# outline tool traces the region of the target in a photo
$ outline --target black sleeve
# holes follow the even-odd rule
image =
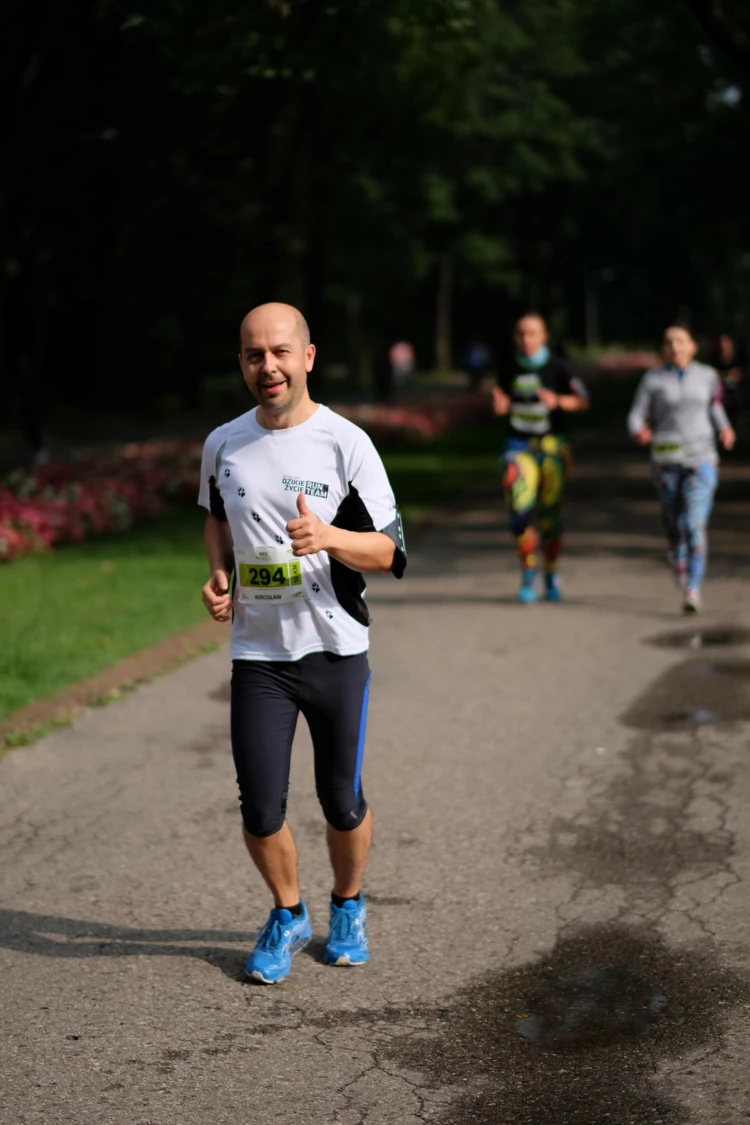
[[[225,511],[224,503],[219,490],[216,485],[216,478],[212,475],[209,479],[209,506],[210,514],[222,522],[228,522],[228,518]]]
[[[377,530],[371,516],[356,487],[349,481],[349,492],[342,501],[332,522],[332,526],[345,530],[357,532],[373,532]],[[395,577],[400,579],[403,575],[406,567],[406,550],[400,513],[396,507],[393,520],[380,531],[394,542],[395,549],[391,570]]]
[[[507,357],[501,357],[497,366],[496,379],[497,386],[507,395],[511,394],[514,371],[512,363]]]
[[[573,373],[569,364],[564,360],[557,359],[555,362],[555,392],[559,395],[569,395],[577,393],[573,383]]]

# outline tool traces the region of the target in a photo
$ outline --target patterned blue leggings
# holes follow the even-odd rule
[[[662,520],[669,544],[669,557],[679,584],[688,589],[699,589],[705,572],[707,553],[706,526],[711,512],[718,476],[716,466],[705,461],[694,468],[677,465],[654,465],[653,478],[661,505]]]

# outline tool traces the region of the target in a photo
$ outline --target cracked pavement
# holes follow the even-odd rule
[[[750,845],[748,751],[748,637],[713,648],[708,627],[745,624],[750,507],[728,481],[716,511],[704,618],[683,623],[662,557],[656,509],[641,460],[584,458],[573,481],[564,606],[515,606],[515,568],[499,508],[486,501],[438,525],[416,542],[405,582],[371,581],[373,687],[364,778],[377,829],[366,885],[372,960],[365,969],[339,970],[321,965],[329,881],[321,816],[314,796],[309,738],[301,723],[295,747],[289,815],[300,849],[301,876],[316,935],[283,985],[267,989],[243,982],[243,959],[269,905],[243,851],[228,739],[228,658],[226,650],[204,657],[0,761],[0,968],[3,984],[2,1125],[218,1125],[225,1122],[375,1125],[492,1123],[578,1125],[662,1122],[733,1125],[750,1119],[748,928]],[[666,630],[694,638],[684,649],[655,644]]]

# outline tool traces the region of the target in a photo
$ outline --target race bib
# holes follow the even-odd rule
[[[652,439],[651,452],[653,461],[659,463],[672,463],[681,461],[683,452],[683,446],[678,433],[663,433]]]
[[[234,549],[238,587],[238,601],[243,605],[254,604],[276,605],[304,599],[306,595],[303,584],[301,560],[294,557],[291,546],[261,546]]]

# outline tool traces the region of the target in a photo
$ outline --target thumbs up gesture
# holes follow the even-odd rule
[[[314,554],[326,549],[328,525],[324,524],[307,506],[306,498],[304,492],[300,492],[297,498],[297,509],[300,517],[289,521],[285,527],[292,542],[293,552],[295,556]]]

